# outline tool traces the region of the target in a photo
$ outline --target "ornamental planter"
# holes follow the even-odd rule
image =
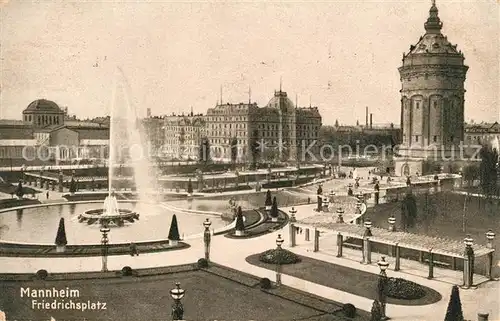
[[[272,206],[273,205],[266,205],[265,208],[266,211],[270,211]]]
[[[274,222],[278,222],[278,218],[276,217],[271,217],[271,221]]]
[[[169,244],[172,246],[177,246],[178,244],[178,240],[169,240]]]
[[[237,230],[235,232],[235,236],[244,236],[245,233],[243,232],[245,231]]]
[[[66,249],[66,245],[56,245],[56,252],[59,253],[64,253]]]

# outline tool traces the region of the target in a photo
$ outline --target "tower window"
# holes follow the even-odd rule
[[[433,103],[435,110],[437,107],[437,101],[433,101],[435,102]]]
[[[415,137],[415,141],[418,142],[419,140],[418,141],[419,137],[417,134]]]
[[[419,109],[420,107],[420,102],[417,102],[416,105],[416,109]]]
[[[433,142],[437,142],[437,136],[433,136]]]

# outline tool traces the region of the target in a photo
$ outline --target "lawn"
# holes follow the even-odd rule
[[[51,316],[58,320],[91,320],[95,321],[114,320],[118,321],[125,320],[143,321],[170,320],[172,300],[169,293],[170,289],[174,288],[175,282],[179,282],[186,291],[182,301],[185,310],[184,319],[189,320],[274,320],[278,321],[305,320],[315,321],[326,320],[346,320],[338,317],[342,305],[285,287],[264,292],[258,287],[259,279],[236,271],[220,267],[212,267],[206,270],[189,270],[173,272],[164,275],[100,279],[53,281],[0,282],[0,309],[6,311],[8,320],[48,320]],[[84,302],[105,302],[107,309],[82,312],[73,310],[35,310],[31,308],[32,298],[20,297],[21,287],[27,287],[49,289],[64,289],[79,290],[81,296],[70,299],[65,297],[66,302],[70,300]],[[352,320],[366,320],[367,312],[361,312],[361,316]],[[53,298],[38,298],[39,301],[44,300],[51,302]]]
[[[498,200],[491,201],[476,197],[469,197],[466,202],[465,195],[456,194],[449,192],[442,192],[437,194],[415,195],[418,209],[416,226],[409,229],[409,232],[422,234],[439,237],[444,237],[461,241],[467,234],[471,235],[475,243],[486,245],[486,239],[485,234],[490,228],[498,235],[494,240],[494,246],[498,249],[500,246],[500,206]],[[368,208],[365,217],[370,219],[375,226],[385,228],[388,226],[387,219],[392,213],[396,218],[396,227],[400,229],[401,217],[401,202],[381,204],[374,207]],[[493,275],[500,275],[500,268],[497,264],[500,256],[495,252]]]
[[[356,295],[375,300],[377,296],[378,275],[314,259],[301,256],[301,263],[282,265],[282,273],[291,276],[319,284]],[[425,305],[437,302],[441,299],[441,295],[437,292],[429,288],[425,288],[426,294],[423,298],[416,300],[407,300],[388,298],[386,302],[390,304],[407,305]],[[271,270],[275,270],[275,265],[264,263],[259,260],[259,253],[246,258],[248,263]]]

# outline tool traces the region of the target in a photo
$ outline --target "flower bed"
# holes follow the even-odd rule
[[[301,260],[299,256],[287,250],[283,249],[271,249],[264,252],[259,255],[259,260],[265,263],[274,264],[292,264],[299,263]]]
[[[419,299],[424,297],[426,293],[425,289],[420,285],[411,281],[399,278],[392,278],[391,276],[388,280],[386,291],[387,296],[394,298],[408,300],[412,300]]]

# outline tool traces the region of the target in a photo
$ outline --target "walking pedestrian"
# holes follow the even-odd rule
[[[47,191],[46,194],[46,198],[48,201],[49,197],[49,191]]]
[[[130,245],[130,255],[133,256],[138,256],[139,254],[137,246],[135,243],[131,242]]]

